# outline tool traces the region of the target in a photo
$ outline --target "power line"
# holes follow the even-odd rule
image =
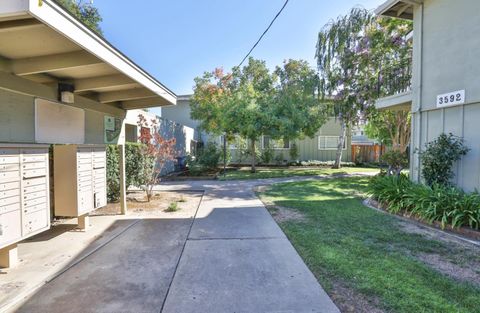
[[[241,66],[250,55],[254,49],[255,49],[262,39],[266,34],[272,26],[276,20],[280,15],[285,8],[289,1],[290,0],[286,0],[285,2],[279,11],[275,16],[269,25],[259,38],[257,41],[250,50],[240,63],[238,66],[239,69]]]

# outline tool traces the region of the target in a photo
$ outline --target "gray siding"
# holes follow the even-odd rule
[[[291,142],[297,144],[299,155],[298,160],[303,161],[313,160],[320,161],[331,161],[335,160],[336,154],[336,149],[327,150],[319,149],[319,136],[339,136],[341,128],[334,118],[331,118],[324,124],[313,138],[306,137],[302,139],[298,139]],[[351,136],[350,132],[347,132],[346,149],[343,150],[342,157],[342,162],[351,162]],[[290,159],[290,149],[274,149],[274,156],[283,155],[284,160],[294,161]],[[235,164],[238,162],[237,153],[239,152],[235,149],[231,150],[232,160]],[[256,143],[261,150],[262,147],[261,142]],[[248,159],[241,163],[249,163]]]
[[[426,143],[435,139],[443,132],[450,133],[464,138],[466,144],[471,150],[455,167],[456,175],[453,182],[462,188],[468,191],[480,188],[480,106],[480,79],[478,75],[480,71],[480,61],[477,54],[480,49],[480,21],[477,16],[480,11],[480,1],[476,0],[453,1],[449,0],[425,0],[422,15],[422,6],[416,6],[414,17],[414,67],[413,89],[412,149],[411,176],[416,181],[421,181],[421,164],[419,156],[414,150],[418,149],[423,150]],[[444,108],[436,108],[436,95],[466,89],[466,104]]]
[[[178,100],[175,106],[162,107],[161,113],[161,117],[189,127],[195,129],[195,139],[199,141],[207,141],[208,137],[199,130],[200,121],[190,119],[190,102],[187,100]]]
[[[6,91],[0,89],[0,142],[8,142],[33,143],[35,138],[34,106],[34,99],[33,97]]]
[[[35,143],[35,97],[0,89],[0,142],[25,143]],[[85,109],[85,143],[90,144],[104,144],[104,115],[114,115],[110,113],[107,114],[100,111]],[[117,116],[122,118],[124,116]]]

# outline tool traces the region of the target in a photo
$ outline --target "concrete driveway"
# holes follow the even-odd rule
[[[158,187],[164,190],[205,190],[205,194],[194,219],[149,219],[139,220],[118,236],[39,289],[37,293],[19,307],[18,312],[335,312],[339,312],[268,212],[251,189],[258,184],[267,184],[278,180],[263,181],[170,183]]]

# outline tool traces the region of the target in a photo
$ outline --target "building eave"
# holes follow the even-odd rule
[[[388,0],[379,6],[375,11],[376,15],[405,19],[409,20],[413,20],[413,8],[415,5],[419,5],[423,3],[423,0]]]
[[[76,67],[77,72],[83,65],[85,69],[80,81],[82,86],[80,93],[98,99],[105,99],[122,107],[123,100],[142,100],[144,107],[175,105],[178,97],[164,85],[127,57],[101,36],[90,29],[53,0],[3,0],[0,4],[0,18],[2,23],[9,22],[6,26],[15,25],[10,21],[25,21],[25,27],[29,27],[28,20],[35,20],[42,27],[47,27],[52,34],[63,39],[66,45],[75,45],[79,50],[71,52],[70,60],[75,60],[75,56],[80,56],[85,60],[85,64],[81,64]],[[10,71],[16,75],[15,70],[23,76],[37,79],[43,75],[48,78],[49,72],[42,73],[42,69],[30,66],[33,61],[39,62],[45,60],[50,61],[47,55],[40,58],[29,58],[19,61],[13,56],[12,63],[16,66]],[[93,65],[111,69],[107,76],[96,75],[95,71],[90,70],[91,75],[88,71],[88,66],[92,66]],[[62,53],[63,61],[68,60],[70,55],[66,53]],[[114,91],[118,92],[118,101],[114,101],[116,95]],[[102,92],[108,93],[108,97],[102,96]],[[95,81],[99,81],[99,86],[95,86]],[[52,60],[58,55],[52,54]],[[125,98],[125,94],[134,96]],[[37,27],[33,23],[30,27]],[[31,72],[27,72],[32,68]]]

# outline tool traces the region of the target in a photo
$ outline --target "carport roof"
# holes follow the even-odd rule
[[[176,104],[176,95],[161,83],[137,65],[103,38],[91,30],[53,0],[0,0],[0,69],[29,80],[48,85],[54,85],[60,82],[67,82],[74,86],[75,93],[102,103],[111,104],[126,109],[143,108]]]
[[[399,18],[410,20],[413,20],[413,9],[414,5],[418,5],[424,2],[422,0],[388,0],[377,8],[374,12],[378,15],[381,15]]]

